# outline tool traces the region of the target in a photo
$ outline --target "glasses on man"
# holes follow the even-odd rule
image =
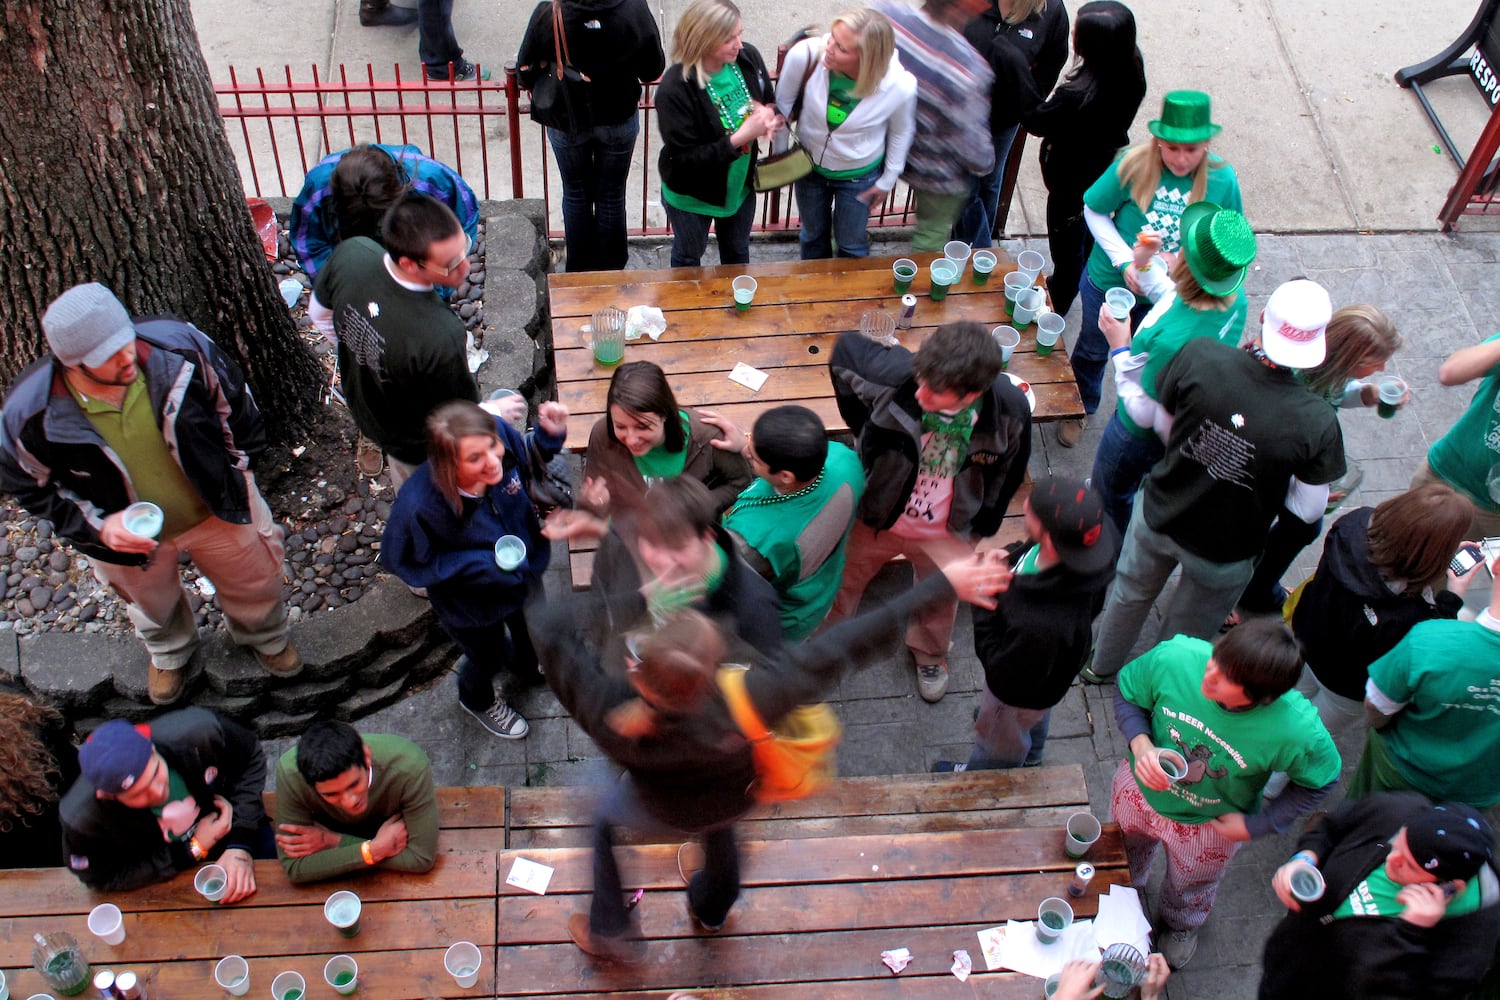
[[[430,261],[423,262],[425,266],[440,273],[445,277],[460,269],[466,261],[474,242],[472,237],[467,237],[465,251],[446,267],[441,267]]]

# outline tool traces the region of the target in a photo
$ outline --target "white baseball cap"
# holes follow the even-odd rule
[[[1277,365],[1298,369],[1312,368],[1323,362],[1326,353],[1325,328],[1332,315],[1331,301],[1327,291],[1318,283],[1305,279],[1296,279],[1282,284],[1272,293],[1262,313],[1261,345],[1267,357]]]

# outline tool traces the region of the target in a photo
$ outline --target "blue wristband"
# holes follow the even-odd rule
[[[1314,868],[1318,867],[1316,861],[1312,855],[1305,851],[1298,851],[1289,859],[1289,863],[1300,860],[1305,862]]]
[[[1110,351],[1109,357],[1112,358],[1117,355],[1123,353],[1129,353],[1129,347],[1121,346]]]

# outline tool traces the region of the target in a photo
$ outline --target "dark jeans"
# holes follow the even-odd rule
[[[711,224],[718,238],[719,260],[721,264],[748,264],[749,239],[756,207],[756,194],[752,191],[747,193],[743,204],[734,215],[726,217],[711,217],[665,205],[666,214],[673,231],[673,240],[670,258],[670,267],[700,267],[707,246],[709,231]]]
[[[1094,246],[1094,240],[1083,219],[1081,197],[1049,195],[1046,208],[1048,239],[1054,269],[1046,282],[1052,301],[1052,309],[1060,315],[1066,315],[1077,296],[1087,259]]]
[[[476,712],[484,712],[495,702],[494,678],[501,673],[508,673],[512,682],[507,687],[505,697],[509,697],[513,686],[535,684],[540,678],[537,656],[529,635],[523,609],[519,609],[499,623],[486,627],[460,628],[443,622],[445,629],[464,654],[458,665],[459,699],[462,705]]]
[[[699,833],[703,841],[705,864],[703,870],[693,875],[687,889],[689,906],[700,921],[710,927],[722,925],[739,894],[740,884],[738,857],[732,821],[701,830],[678,830],[652,816],[641,801],[630,778],[627,774],[619,783],[612,797],[601,809],[594,826],[594,886],[590,912],[590,932],[601,937],[621,937],[628,931],[629,917],[618,867],[613,851],[613,827],[629,825],[632,829],[684,833]]]
[[[1323,518],[1310,525],[1283,507],[1279,513],[1267,537],[1265,547],[1251,579],[1238,602],[1238,607],[1248,612],[1270,613],[1280,609],[1285,596],[1280,590],[1282,577],[1302,550],[1316,540],[1322,529]]]
[[[994,166],[989,174],[972,177],[970,195],[953,226],[952,238],[968,242],[973,249],[992,247],[1001,190],[1010,152],[1019,129],[1018,124],[993,137]]]
[[[869,256],[868,222],[869,207],[857,196],[872,186],[879,177],[879,171],[872,170],[862,176],[844,180],[833,180],[823,177],[815,171],[795,183],[794,189],[801,220],[800,241],[801,259],[826,259],[833,256],[833,241],[838,245],[838,256],[855,258]]]
[[[454,0],[417,0],[419,57],[425,66],[429,79],[449,80],[449,62],[456,66],[462,62],[462,49],[458,43],[452,27],[451,19]]]
[[[1149,438],[1138,436],[1127,430],[1116,411],[1106,426],[1096,451],[1090,479],[1092,487],[1099,493],[1106,513],[1123,536],[1130,522],[1135,497],[1146,474],[1165,455],[1165,446],[1154,433]]]
[[[1099,312],[1104,303],[1105,292],[1094,285],[1085,271],[1081,279],[1082,314],[1077,340],[1070,354],[1070,359],[1076,375],[1085,413],[1092,415],[1097,410],[1101,396],[1104,372],[1108,361],[1109,345],[1098,323]],[[1131,325],[1134,330],[1149,312],[1150,303],[1137,303],[1131,314]]]
[[[598,126],[576,133],[550,128],[546,130],[562,182],[562,207],[567,251],[566,270],[570,272],[624,269],[628,255],[626,232],[626,188],[639,128],[638,115],[616,125]]]

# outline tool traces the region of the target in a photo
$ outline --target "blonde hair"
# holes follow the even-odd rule
[[[459,399],[447,402],[436,407],[426,420],[428,462],[431,478],[435,487],[456,514],[462,512],[462,496],[459,488],[458,475],[461,442],[464,437],[481,436],[494,441],[501,440],[493,416],[471,401]]]
[[[1148,212],[1166,166],[1160,155],[1159,140],[1152,137],[1128,149],[1120,161],[1117,170],[1122,184],[1130,193],[1131,198],[1143,212]],[[1194,173],[1188,203],[1201,201],[1205,198],[1211,155],[1206,149],[1205,155]]]
[[[1173,280],[1178,298],[1185,305],[1197,311],[1226,311],[1238,298],[1238,290],[1226,296],[1217,296],[1204,289],[1188,267],[1186,252],[1181,252],[1169,272],[1169,276]]]
[[[674,29],[672,41],[672,60],[682,65],[685,77],[691,71],[700,86],[705,86],[708,75],[703,64],[707,56],[735,33],[736,28],[742,21],[740,10],[731,0],[694,0],[683,12]]]
[[[1046,0],[1014,0],[1010,15],[1002,15],[1002,20],[1011,25],[1021,24],[1032,16],[1044,13],[1047,6]]]
[[[1382,363],[1399,350],[1403,342],[1392,320],[1377,307],[1370,304],[1354,304],[1335,311],[1327,325],[1325,333],[1326,352],[1324,362],[1302,373],[1303,381],[1310,390],[1321,396],[1343,388],[1354,370],[1368,358],[1377,357]]]
[[[894,33],[889,21],[883,14],[868,8],[860,8],[840,14],[834,19],[830,28],[842,24],[855,35],[859,48],[860,56],[853,96],[862,99],[873,94],[887,74],[895,48]]]

